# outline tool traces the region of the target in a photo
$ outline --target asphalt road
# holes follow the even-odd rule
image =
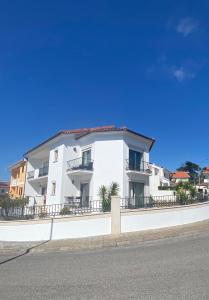
[[[61,253],[29,254],[19,257],[0,255],[0,300],[15,299],[37,299],[138,299],[209,299],[209,230],[192,236],[173,238],[152,242],[147,242],[137,246],[133,247],[110,248],[101,250],[70,253]],[[15,259],[7,261],[10,257]]]

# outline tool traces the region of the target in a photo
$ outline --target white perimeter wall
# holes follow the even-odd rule
[[[192,205],[184,207],[172,208],[156,209],[152,209],[145,211],[127,212],[122,212],[121,217],[121,233],[139,231],[152,229],[156,229],[170,227],[180,225],[188,224],[209,219],[209,203],[206,204],[202,204]]]
[[[101,214],[88,216],[66,217],[54,219],[52,227],[52,219],[42,220],[5,222],[0,222],[0,241],[39,241],[52,239],[53,240],[61,239],[80,238],[94,236],[107,235],[111,234],[111,215],[107,213],[105,214]],[[133,211],[121,211],[121,232],[123,233],[154,229],[169,227],[180,225],[188,224],[209,219],[209,203],[204,203],[200,204],[194,204],[189,206],[172,208],[139,210]]]
[[[55,219],[51,219],[39,221],[30,221],[8,222],[0,222],[0,241],[16,241],[20,242],[27,241],[38,241],[64,239],[76,238],[80,238],[94,236],[106,235],[111,234],[111,221],[110,214],[105,214],[103,215],[94,216],[86,217],[76,217]]]

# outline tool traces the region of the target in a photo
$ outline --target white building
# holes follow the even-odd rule
[[[69,201],[79,201],[83,205],[88,205],[89,197],[92,199],[99,199],[98,193],[101,185],[108,185],[114,182],[118,182],[120,189],[119,196],[124,197],[135,197],[150,196],[149,182],[150,172],[149,157],[149,153],[155,141],[151,138],[145,136],[123,127],[119,128],[112,126],[63,131],[62,131],[27,152],[24,156],[28,160],[27,167],[27,172],[25,188],[25,195],[35,199],[36,203],[56,204],[63,203],[69,203]]]
[[[205,182],[208,186],[209,188],[209,167],[205,167],[204,171],[203,172],[204,184]]]
[[[150,184],[150,194],[153,196],[160,196],[167,195],[171,194],[167,191],[161,190],[160,191],[159,187],[166,187],[170,186],[170,176],[171,172],[170,172],[166,169],[163,167],[159,166],[155,164],[150,164],[151,169]],[[174,192],[170,193],[173,194],[173,193]]]

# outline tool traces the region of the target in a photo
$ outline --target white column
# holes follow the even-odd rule
[[[112,196],[114,197],[111,197],[111,234],[113,235],[117,235],[121,233],[121,222],[120,205],[120,197],[116,196]]]

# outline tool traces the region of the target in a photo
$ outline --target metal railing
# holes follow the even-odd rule
[[[34,173],[36,172],[33,171],[31,171],[27,173],[27,179],[31,179],[34,178]]]
[[[167,207],[181,205],[185,205],[195,203],[199,203],[209,201],[209,197],[208,195],[198,194],[197,196],[193,197],[189,196],[189,194],[186,198],[182,198],[177,195],[160,196],[138,197],[133,197],[121,198],[121,209],[138,209],[142,208]]]
[[[83,202],[75,203],[68,203],[49,205],[39,205],[20,207],[12,207],[0,208],[0,219],[8,220],[25,219],[32,219],[39,218],[43,219],[43,218],[63,216],[72,215],[79,215],[95,213],[99,213],[103,211],[102,206],[102,200],[90,200],[87,205],[81,203]]]
[[[134,160],[128,159],[126,159],[126,170],[142,172],[144,173],[151,174],[150,164],[149,163],[145,161],[141,161],[139,162]]]
[[[39,168],[39,177],[46,176],[48,175],[49,166],[45,166],[41,168]]]
[[[75,215],[81,215],[99,213],[110,212],[111,208],[111,204],[110,202],[107,208],[107,203],[101,200],[93,200],[92,197],[88,197],[85,199],[78,197],[67,197],[67,203],[48,205],[38,205],[19,207],[12,206],[4,207],[0,207],[0,220],[34,219],[42,218],[57,217]],[[186,199],[182,199],[177,196],[170,196],[140,197],[129,197],[120,199],[120,205],[121,209],[140,209],[159,208],[168,207],[198,203],[209,201],[208,195],[199,194],[193,198],[189,197]]]
[[[87,160],[81,157],[79,158],[78,158],[71,160],[67,161],[67,171],[70,170],[72,171],[77,170],[93,170],[93,160],[89,159],[87,159]]]

